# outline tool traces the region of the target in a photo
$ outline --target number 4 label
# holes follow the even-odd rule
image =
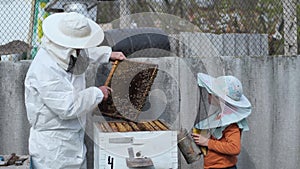
[[[109,169],[113,169],[114,167],[113,168],[114,164],[114,158],[110,156],[108,156],[108,165],[111,165],[111,168]]]

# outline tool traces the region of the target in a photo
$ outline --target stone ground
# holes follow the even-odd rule
[[[1,166],[0,164],[0,169],[30,169],[30,164],[29,155],[15,155],[19,157],[19,159],[23,158],[27,159],[22,163],[24,164],[17,166],[17,165]],[[0,155],[0,156],[4,157],[4,161],[6,161],[12,156],[10,155]]]

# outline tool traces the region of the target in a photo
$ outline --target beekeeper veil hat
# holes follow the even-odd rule
[[[68,13],[59,13],[53,14],[49,16],[44,20],[43,24],[44,38],[43,36],[41,47],[45,49],[50,55],[62,68],[68,72],[75,74],[80,74],[84,73],[87,68],[89,64],[89,56],[87,48],[95,47],[101,43],[104,39],[104,35],[103,31],[100,26],[93,21],[86,17],[81,14],[74,12]]]
[[[42,29],[45,36],[50,40],[58,45],[68,48],[72,48],[81,49],[87,48],[94,47],[98,45],[103,41],[104,37],[104,33],[100,26],[96,23],[90,19],[81,14],[74,12],[67,13],[56,13],[49,16],[43,21]]]
[[[222,76],[215,78],[209,75],[202,73],[198,73],[198,85],[206,89],[208,93],[212,94],[215,96],[217,96],[220,102],[220,110],[211,115],[196,125],[196,128],[203,129],[215,128],[228,125],[233,123],[237,123],[247,118],[251,113],[251,104],[250,102],[243,93],[242,83],[234,76]]]
[[[217,96],[233,106],[244,108],[251,107],[251,104],[248,99],[244,96],[241,82],[235,77],[233,76],[222,76],[215,78],[206,74],[202,73],[198,73],[198,84],[200,87],[204,87],[209,93]]]

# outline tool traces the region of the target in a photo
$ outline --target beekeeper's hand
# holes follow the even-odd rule
[[[111,61],[120,60],[125,60],[126,58],[126,56],[121,52],[112,52],[110,58]]]
[[[100,86],[99,88],[102,92],[104,96],[103,97],[103,101],[106,101],[107,100],[109,95],[111,94],[112,90],[110,87],[106,86]]]
[[[193,133],[192,136],[194,140],[194,142],[198,145],[204,146],[208,146],[209,135],[205,135],[205,136],[199,134]]]

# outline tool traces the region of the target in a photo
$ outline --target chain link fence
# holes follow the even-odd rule
[[[298,20],[300,13],[300,6],[298,0],[253,0],[249,1],[241,0],[101,0],[25,0],[2,0],[0,3],[0,12],[1,16],[0,29],[1,34],[0,39],[0,50],[1,60],[10,60],[33,59],[40,45],[43,34],[42,29],[42,23],[45,18],[53,13],[71,10],[69,5],[75,3],[84,4],[85,8],[75,10],[86,15],[101,25],[105,31],[116,29],[130,29],[146,27],[157,27],[162,29],[169,35],[184,43],[184,45],[177,44],[182,51],[176,54],[188,56],[209,54],[212,50],[206,50],[207,41],[217,50],[220,55],[297,55],[300,47],[298,38],[300,29]],[[183,49],[185,44],[189,49]]]

